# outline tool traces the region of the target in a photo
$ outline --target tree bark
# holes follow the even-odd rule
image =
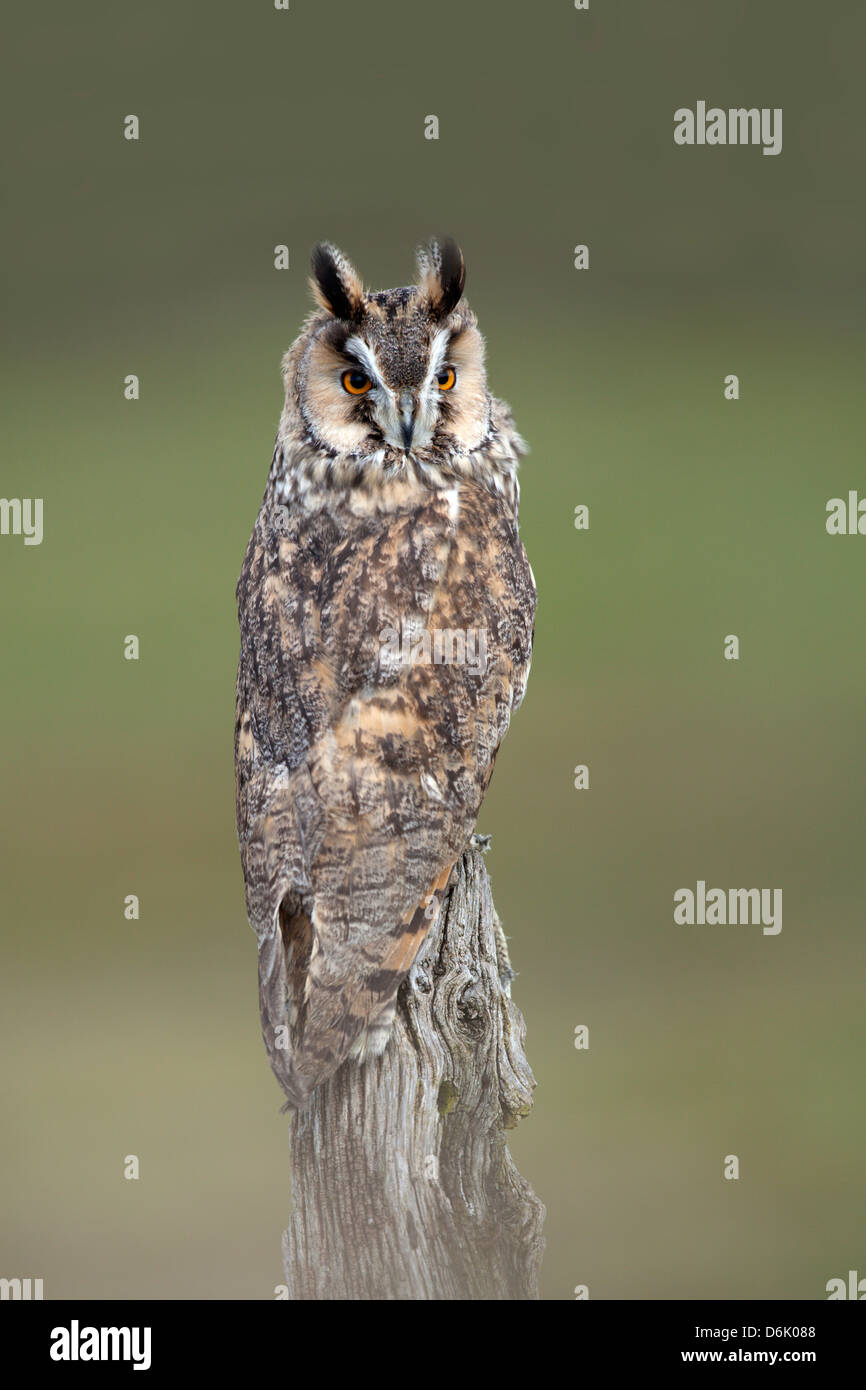
[[[401,991],[393,1033],[384,1054],[361,1065],[350,1061],[314,1093],[308,1106],[290,1117],[293,1211],[282,1243],[290,1299],[534,1299],[543,1245],[544,1207],[510,1159],[505,1132],[529,1112],[535,1082],[523,1052],[525,1022],[510,997],[511,967],[477,840],[458,862],[436,920]]]

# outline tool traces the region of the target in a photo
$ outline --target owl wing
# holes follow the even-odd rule
[[[511,712],[523,696],[531,650],[536,591],[514,520],[499,499],[469,483],[388,514],[292,514],[282,532],[275,531],[264,508],[251,539],[238,588],[241,635],[236,734],[237,816],[250,919],[258,935],[262,1029],[271,1062],[291,1104],[300,1105],[380,1021],[389,1026],[396,994],[438,910],[453,864],[468,843]]]

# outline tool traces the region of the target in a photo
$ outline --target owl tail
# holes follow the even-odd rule
[[[294,1067],[294,1050],[302,1001],[299,997],[299,985],[308,969],[313,937],[312,928],[308,918],[300,913],[288,919],[281,908],[278,922],[273,930],[260,937],[258,954],[260,1010],[262,1034],[271,1067],[287,1097],[286,1108],[301,1108],[308,1100],[309,1090]]]
[[[315,1088],[330,1077],[351,1055],[361,1061],[381,1053],[387,1044],[395,1014],[398,991],[435,919],[452,869],[450,864],[399,927],[384,930],[371,925],[363,935],[363,952],[353,953],[342,970],[325,950],[318,951],[310,919],[301,912],[287,920],[281,913],[280,928],[260,940],[259,967],[262,1031],[271,1065],[286,1095],[289,1108],[303,1108]]]
[[[352,984],[327,969],[328,957],[319,954],[315,931],[308,915],[283,902],[274,928],[259,938],[259,992],[262,1035],[272,1069],[288,1100],[283,1110],[304,1108],[314,1088],[329,1078],[346,1059],[366,1023],[345,1006]]]

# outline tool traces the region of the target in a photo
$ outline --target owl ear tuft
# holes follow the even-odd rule
[[[351,263],[336,247],[328,243],[318,243],[313,249],[311,260],[313,278],[310,283],[317,302],[337,318],[343,320],[351,320],[359,316],[363,303],[364,290],[363,284]]]
[[[419,286],[429,299],[431,310],[436,316],[444,317],[454,309],[463,294],[466,273],[463,255],[456,241],[449,237],[439,241],[433,241],[418,251]]]

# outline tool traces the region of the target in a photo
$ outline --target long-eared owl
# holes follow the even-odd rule
[[[416,286],[368,293],[347,258],[329,244],[314,248],[312,285],[317,307],[283,360],[285,400],[267,485],[236,588],[241,636],[235,735],[238,828],[249,918],[257,934],[262,1030],[271,1064],[291,1105],[297,1107],[350,1056],[361,1061],[384,1050],[393,1022],[398,989],[434,919],[454,864],[469,842],[512,712],[522,700],[529,670],[536,599],[533,576],[518,533],[517,459],[525,449],[507,406],[487,392],[483,338],[463,295],[465,268],[460,249],[449,239],[420,251]]]

